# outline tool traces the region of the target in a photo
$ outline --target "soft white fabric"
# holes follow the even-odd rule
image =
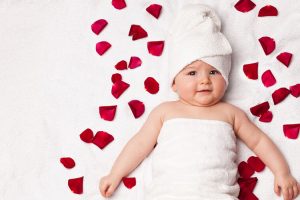
[[[146,194],[146,200],[233,200],[237,199],[239,188],[236,181],[237,176],[236,153],[236,138],[234,133],[230,124],[222,121],[212,120],[207,120],[188,118],[175,118],[165,121],[159,135],[156,146],[152,154],[152,181]]]

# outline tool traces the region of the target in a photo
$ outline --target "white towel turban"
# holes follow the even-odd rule
[[[221,72],[228,86],[228,77],[231,66],[231,57],[232,49],[226,37],[220,32],[221,26],[221,21],[215,12],[210,8],[201,4],[190,4],[183,7],[182,8],[175,19],[174,23],[171,27],[167,41],[169,49],[169,69],[168,84],[172,85],[175,76],[186,66],[197,60],[201,60],[211,65]]]

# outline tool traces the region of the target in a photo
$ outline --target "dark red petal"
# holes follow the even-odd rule
[[[144,85],[146,90],[147,91],[151,94],[156,94],[159,90],[159,84],[154,78],[150,77],[149,77],[144,81]]]
[[[268,70],[266,71],[262,74],[262,75],[261,79],[263,84],[264,84],[265,87],[269,87],[274,85],[276,82],[276,80],[271,71],[272,70]]]
[[[258,116],[259,117],[264,113],[268,111],[270,107],[268,102],[264,102],[262,103],[250,108],[250,112],[255,116]]]
[[[290,88],[290,91],[291,95],[292,95],[297,98],[298,97],[300,96],[300,84],[295,84],[297,85],[290,86],[289,90]]]
[[[152,4],[146,8],[146,11],[156,18],[158,19],[160,15],[162,7],[161,5],[157,4]]]
[[[287,52],[282,52],[284,53],[279,54],[276,58],[287,67],[288,67],[291,61],[293,55],[291,53]]]
[[[75,161],[70,157],[62,157],[64,158],[60,158],[60,162],[62,163],[65,168],[70,169],[74,167],[75,165]]]
[[[128,103],[128,104],[135,118],[138,118],[144,113],[145,109],[144,103],[138,100],[133,100]]]
[[[136,178],[134,177],[129,178],[125,177],[123,177],[122,180],[125,186],[129,189],[133,188],[136,184]]]
[[[81,140],[87,143],[91,143],[93,139],[94,135],[92,130],[88,128],[87,129],[83,131],[80,135]]]
[[[280,88],[278,89],[272,93],[272,97],[274,104],[275,105],[279,103],[285,99],[290,93],[290,91],[286,88]]]
[[[234,7],[239,11],[242,12],[248,12],[254,8],[256,6],[255,3],[254,3],[250,0],[239,0],[235,5]]]
[[[283,128],[284,134],[285,136],[291,139],[297,139],[299,134],[300,124],[285,124],[284,126],[283,124]]]
[[[252,177],[248,178],[238,178],[238,180],[237,181],[240,187],[241,191],[246,192],[253,192],[254,189],[256,185],[258,180],[257,177]]]
[[[128,83],[121,81],[116,81],[112,86],[111,92],[114,97],[118,99],[124,92],[126,90],[127,90],[130,85]]]
[[[91,27],[92,31],[96,34],[99,35],[101,31],[105,28],[108,23],[107,22],[105,19],[101,19],[96,21],[91,25]]]
[[[246,64],[243,66],[243,70],[245,74],[249,79],[253,79],[254,80],[258,79],[258,62],[254,63]]]
[[[117,81],[122,81],[122,75],[118,73],[116,73],[112,75],[111,79],[112,83],[115,83]]]
[[[116,69],[119,70],[123,70],[127,69],[127,62],[124,60],[122,60],[118,62],[115,66]]]
[[[108,133],[103,131],[98,131],[100,132],[97,132],[93,140],[93,144],[94,144],[100,148],[101,149],[105,148],[106,146],[114,140],[114,137]]]
[[[142,62],[140,58],[138,57],[132,56],[130,59],[128,67],[131,69],[137,68],[138,67],[142,65]]]
[[[265,36],[266,37],[261,37],[259,40],[260,43],[266,55],[267,55],[271,54],[274,50],[276,46],[276,44],[273,38]]]
[[[259,10],[258,16],[260,17],[271,16],[276,16],[278,15],[278,11],[275,7],[271,5],[266,5],[268,6],[265,6]]]
[[[126,7],[126,3],[125,0],[112,0],[112,4],[114,7],[115,8],[120,10],[121,9],[125,8]]]
[[[105,41],[101,41],[103,42],[98,42],[96,45],[96,50],[98,54],[102,56],[111,46],[111,44]]]
[[[83,181],[84,177],[78,177],[80,178],[69,179],[68,181],[68,185],[71,191],[76,194],[82,194],[83,192]]]
[[[160,56],[162,54],[164,47],[164,41],[151,41],[147,43],[148,52],[152,55],[156,56]]]
[[[260,200],[251,192],[247,192],[249,191],[244,192],[241,190],[239,195],[238,198],[240,200]]]
[[[115,105],[111,106],[100,106],[99,109],[100,117],[105,120],[110,121],[112,121],[114,119],[116,111],[117,106]]]
[[[132,39],[132,40],[136,40],[147,37],[148,35],[146,31],[139,25],[133,25],[135,24],[131,25],[130,31],[129,32],[129,36],[133,36]]]
[[[259,119],[259,121],[264,122],[271,122],[273,117],[273,115],[271,111],[266,111],[264,114],[263,112]]]
[[[247,162],[251,168],[255,170],[256,172],[260,172],[264,170],[265,169],[265,165],[259,158],[255,156],[252,156],[248,158]]]
[[[254,170],[244,161],[242,161],[238,166],[238,171],[241,177],[245,178],[249,178],[250,177],[254,174]]]

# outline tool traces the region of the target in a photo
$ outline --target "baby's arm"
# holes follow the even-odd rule
[[[273,173],[275,177],[274,190],[278,196],[282,192],[284,199],[288,200],[296,198],[300,190],[300,186],[291,174],[287,163],[281,152],[279,150],[266,134],[265,134],[255,125],[249,120],[244,112],[236,108],[234,120],[234,128],[237,135],[266,165]]]
[[[146,121],[142,127],[137,134],[132,137],[126,145],[116,160],[109,174],[101,179],[99,187],[101,194],[105,197],[111,196],[119,184],[123,177],[127,176],[131,172],[142,162],[147,155],[151,152],[155,145],[163,122],[163,103],[154,109],[149,115]]]

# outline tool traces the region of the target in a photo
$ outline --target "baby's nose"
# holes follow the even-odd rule
[[[198,81],[199,79],[199,83],[203,84],[207,84],[211,82],[210,81],[209,76],[205,75],[201,75],[201,77],[200,75]]]

